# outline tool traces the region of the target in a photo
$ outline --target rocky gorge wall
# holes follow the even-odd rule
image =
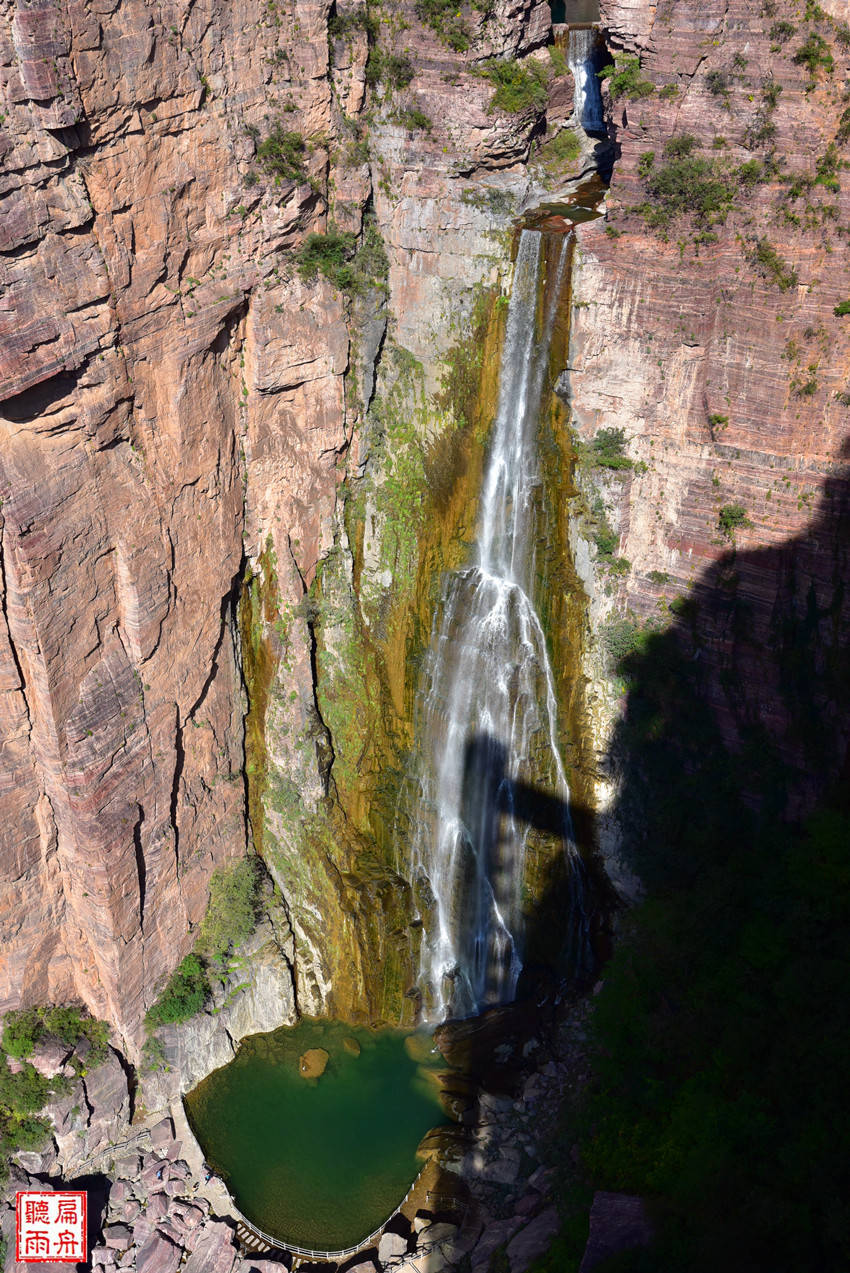
[[[396,848],[406,834],[399,801],[412,727],[417,662],[430,628],[434,582],[469,540],[510,269],[511,233],[524,209],[561,198],[594,164],[586,142],[575,159],[555,161],[546,145],[572,111],[572,79],[549,53],[549,6],[510,0],[463,11],[476,39],[454,51],[407,6],[245,4],[236,12],[211,1],[199,7],[7,5],[0,39],[3,309],[0,313],[0,515],[3,701],[0,1007],[78,998],[111,1023],[120,1048],[137,1060],[144,1013],[194,939],[214,869],[257,845],[281,891],[250,947],[252,986],[236,967],[208,1013],[160,1032],[168,1065],[141,1086],[152,1111],[229,1057],[240,1037],[306,1011],[409,1021],[418,936],[414,900]],[[626,727],[635,676],[616,666],[675,633],[722,744],[739,760],[747,799],[797,817],[826,791],[846,758],[848,316],[834,311],[850,298],[846,180],[849,52],[841,5],[602,2],[609,49],[641,65],[606,91],[607,128],[617,156],[604,217],[577,230],[562,392],[577,445],[576,483],[566,482],[553,536],[561,591],[546,618],[561,677],[574,809],[621,898],[642,887],[624,843],[623,781],[636,750]],[[583,1047],[545,1042],[517,1099],[482,1097],[456,1174],[479,1184],[487,1215],[468,1247],[448,1252],[484,1273],[500,1244],[519,1273],[553,1238],[550,1111],[587,1077]],[[202,1204],[201,1164],[175,1173],[166,1202],[159,1152],[122,1174],[102,1263],[129,1267],[143,1248],[176,1265],[197,1239],[199,1259],[234,1266],[232,1234]],[[62,1170],[78,1170],[127,1123],[132,1095],[113,1052],[103,1078],[107,1131],[73,1097],[54,1113]],[[494,85],[471,71],[490,53],[549,68],[548,101],[515,113],[488,110]],[[678,730],[695,701],[672,673],[643,741]],[[327,272],[299,269],[310,233],[353,234]],[[593,437],[620,428],[628,465],[595,464]],[[162,1224],[132,1226],[153,1190]],[[553,403],[553,429],[571,458],[563,411]],[[58,1162],[33,1157],[27,1170],[56,1172]]]
[[[413,955],[409,901],[387,841],[392,791],[376,799],[380,775],[399,767],[411,726],[411,643],[422,642],[430,580],[465,535],[481,425],[475,406],[481,362],[494,356],[508,230],[514,213],[552,179],[526,163],[540,108],[491,113],[492,83],[469,72],[486,56],[529,55],[548,66],[549,6],[508,0],[468,14],[477,35],[471,50],[453,51],[410,10],[324,4],[217,6],[8,4],[2,35],[3,283],[0,476],[2,495],[4,769],[1,1005],[82,999],[135,1053],[144,1012],[194,938],[212,871],[257,841],[285,894],[298,951],[295,984],[300,1006],[399,1017]],[[296,251],[325,231],[357,236],[357,287],[298,269]],[[562,67],[552,84],[552,126],[568,118],[573,93]],[[565,175],[589,167],[586,149]],[[239,606],[246,578],[255,606]]]
[[[755,804],[777,800],[793,818],[811,806],[841,771],[847,746],[845,646],[847,554],[848,319],[834,310],[850,293],[848,265],[847,91],[850,45],[844,5],[713,3],[618,4],[604,0],[601,9],[610,47],[620,61],[639,56],[642,89],[606,99],[618,152],[604,219],[578,228],[568,386],[574,428],[587,440],[601,428],[623,428],[635,467],[585,482],[586,504],[599,496],[625,565],[618,572],[596,555],[596,578],[585,568],[597,649],[588,666],[589,708],[599,759],[600,836],[610,870],[626,895],[637,887],[618,848],[622,837],[609,752],[622,734],[620,684],[600,671],[613,650],[622,656],[654,630],[680,629],[690,660],[700,660],[702,692],[725,745],[756,770],[769,753],[784,786],[779,794],[757,773],[749,793]],[[665,221],[676,186],[653,180],[676,163],[676,138],[689,153],[729,187],[714,203],[682,177],[681,203]],[[593,520],[584,519],[585,539],[593,539]],[[680,686],[683,719],[690,709]]]

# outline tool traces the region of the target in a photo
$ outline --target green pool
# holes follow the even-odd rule
[[[225,1179],[239,1209],[258,1227],[283,1241],[315,1249],[338,1250],[358,1242],[382,1223],[401,1201],[422,1164],[414,1151],[427,1130],[445,1121],[431,1070],[446,1063],[431,1051],[427,1037],[391,1030],[373,1031],[331,1021],[302,1020],[297,1026],[246,1038],[233,1061],[209,1076],[185,1098],[188,1118],[210,1164]],[[299,1058],[310,1049],[323,1049],[329,1057],[320,1078],[304,1078],[299,1071]]]

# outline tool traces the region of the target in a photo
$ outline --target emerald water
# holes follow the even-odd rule
[[[360,1241],[385,1220],[400,1203],[421,1166],[415,1151],[426,1131],[445,1121],[432,1072],[443,1058],[432,1056],[427,1036],[392,1030],[374,1031],[337,1022],[304,1019],[294,1027],[246,1038],[233,1061],[210,1075],[185,1098],[189,1120],[210,1165],[224,1178],[238,1207],[256,1226],[285,1242],[316,1249],[340,1250]],[[316,1047],[329,1053],[327,1067],[320,1078],[304,1079],[299,1072],[299,1056]],[[361,1054],[346,1049],[345,1040],[356,1040]]]

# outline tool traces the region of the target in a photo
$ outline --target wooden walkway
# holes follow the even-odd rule
[[[439,1197],[429,1187],[435,1184],[438,1173],[435,1162],[429,1160],[423,1166],[402,1201],[392,1214],[372,1233],[353,1246],[337,1251],[309,1249],[285,1242],[257,1228],[232,1204],[232,1209],[237,1239],[247,1254],[259,1256],[287,1253],[293,1257],[292,1270],[296,1269],[306,1261],[325,1261],[332,1262],[347,1258],[374,1245],[387,1225],[397,1214],[402,1213],[411,1221],[417,1209],[423,1206],[434,1206]]]

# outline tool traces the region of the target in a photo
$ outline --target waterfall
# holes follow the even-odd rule
[[[501,362],[498,404],[484,474],[474,563],[448,576],[424,662],[417,709],[418,766],[411,808],[413,827],[412,862],[423,927],[420,977],[426,1017],[462,1016],[513,998],[522,966],[526,853],[533,825],[548,832],[574,861],[573,879],[579,868],[570,836],[567,782],[559,749],[554,679],[534,596],[540,474],[537,441],[541,395],[547,370],[549,347],[568,255],[565,236],[541,307],[537,304],[545,255],[543,234],[525,230],[520,239]]]
[[[599,39],[599,32],[594,26],[569,28],[568,60],[574,79],[574,106],[575,116],[587,133],[605,132],[600,82],[598,77],[595,52]]]

